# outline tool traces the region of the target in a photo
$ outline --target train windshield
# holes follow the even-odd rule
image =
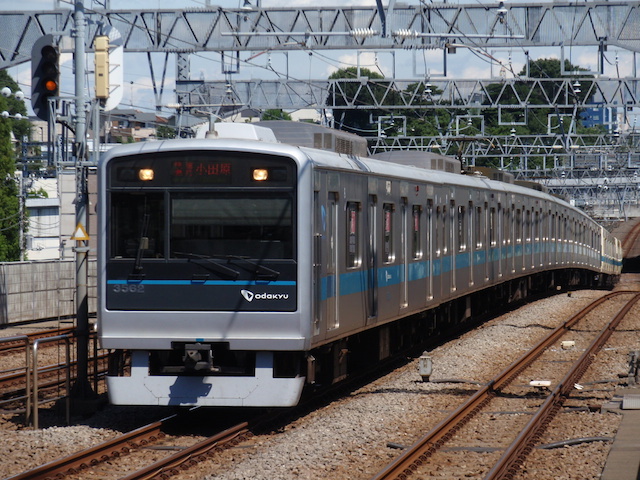
[[[146,258],[163,258],[165,254],[165,219],[164,196],[161,192],[132,193],[114,192],[111,196],[110,223],[110,253],[112,258],[137,258],[138,256]]]
[[[135,259],[137,268],[142,259],[179,259],[239,257],[243,259],[274,259],[295,260],[295,190],[297,177],[295,162],[291,159],[272,155],[219,151],[190,151],[181,153],[167,152],[119,158],[110,163],[108,174],[109,205],[108,209],[109,257],[113,259]]]
[[[293,200],[287,192],[260,194],[255,192],[231,194],[220,192],[196,193],[134,193],[114,192],[112,196],[111,229],[111,258],[183,258],[189,256],[215,257],[235,256],[259,259],[293,259]]]
[[[259,195],[182,194],[172,196],[170,210],[171,214],[170,231],[171,257],[180,256],[185,253],[210,257],[227,256],[241,256],[261,259],[266,258],[274,259],[293,258],[293,243],[292,200],[290,196],[281,194]]]

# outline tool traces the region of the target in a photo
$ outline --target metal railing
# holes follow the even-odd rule
[[[51,337],[38,339],[34,341],[31,349],[31,357],[29,357],[27,348],[27,370],[26,374],[27,392],[27,424],[32,424],[35,430],[39,428],[39,422],[38,409],[39,405],[38,390],[39,386],[38,371],[38,348],[40,344],[65,340],[65,353],[66,379],[65,383],[66,395],[57,398],[60,399],[65,399],[65,411],[67,424],[70,424],[70,402],[71,380],[71,363],[70,348],[72,335],[68,334]],[[51,402],[51,399],[46,400]]]

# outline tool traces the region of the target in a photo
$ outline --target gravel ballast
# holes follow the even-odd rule
[[[218,480],[328,479],[369,479],[398,455],[399,450],[392,446],[409,446],[474,393],[478,387],[502,370],[542,337],[577,311],[606,292],[584,290],[559,295],[526,305],[492,320],[429,352],[433,362],[432,382],[423,382],[418,373],[417,359],[364,387],[289,424],[281,431],[255,436],[241,446],[228,450],[174,478]],[[108,407],[91,420],[91,425],[57,426],[35,431],[20,426],[16,415],[3,415],[0,424],[0,440],[7,455],[0,456],[0,474],[3,478],[37,466],[51,459],[103,441],[136,426],[126,407]],[[549,459],[549,471],[542,471],[537,461],[527,462],[520,479],[568,478],[594,479],[599,477],[610,446],[608,442],[594,442],[533,453]],[[594,412],[567,413],[573,420],[552,425],[545,435],[543,443],[587,436],[614,436],[620,420],[619,414]],[[625,364],[628,352],[625,347],[606,352],[612,359],[609,372],[600,370],[593,376],[617,376]],[[457,478],[448,466],[427,478]],[[563,472],[571,472],[572,461],[580,477],[555,471],[560,458]],[[599,402],[614,393],[605,392]],[[633,335],[638,336],[637,325]]]

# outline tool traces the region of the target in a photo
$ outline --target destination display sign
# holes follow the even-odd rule
[[[174,184],[227,184],[231,183],[232,177],[232,162],[222,162],[210,159],[189,159],[187,160],[174,160],[171,164],[171,182]]]

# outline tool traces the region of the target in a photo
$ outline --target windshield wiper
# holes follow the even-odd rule
[[[138,247],[132,273],[129,275],[129,279],[134,280],[142,280],[144,276],[142,264],[142,257],[144,250],[149,248],[148,228],[150,221],[150,213],[145,213],[142,220],[142,224]]]
[[[275,279],[279,277],[280,272],[250,260],[249,257],[233,255],[214,255],[210,256],[183,252],[173,252],[175,255],[179,255],[187,257],[192,257],[205,260],[220,259],[229,261],[243,268],[260,277],[268,279]],[[212,264],[222,268],[228,268],[221,264],[215,262],[211,262]],[[232,269],[227,269],[238,275],[240,273]],[[247,265],[253,268],[246,268]],[[243,264],[236,263],[234,262],[240,262]]]
[[[209,269],[209,266],[217,273],[227,276],[234,280],[238,278],[241,273],[237,271],[224,265],[214,261],[214,257],[203,255],[185,252],[173,252],[174,255],[179,256],[186,258],[203,267]],[[206,265],[204,265],[199,262],[206,262]]]
[[[225,255],[220,258],[225,258],[229,260],[240,261],[253,267],[252,273],[258,276],[271,279],[276,279],[280,274],[280,272],[259,264],[248,259],[248,257],[232,255]]]

